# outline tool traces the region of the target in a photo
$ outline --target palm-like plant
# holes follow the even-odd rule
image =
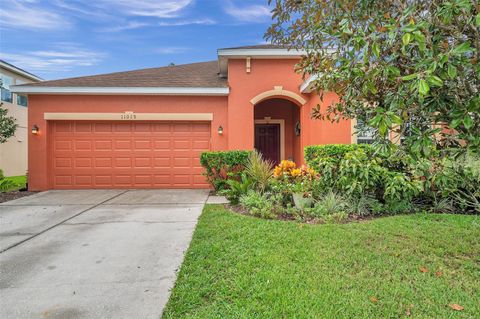
[[[245,172],[252,181],[255,189],[263,193],[268,187],[272,179],[273,175],[273,163],[268,160],[263,158],[262,154],[255,150],[250,153],[246,166]]]

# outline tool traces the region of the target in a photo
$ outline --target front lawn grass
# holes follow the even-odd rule
[[[385,217],[359,223],[320,225],[310,225],[274,220],[263,220],[230,212],[220,205],[207,205],[200,219],[171,296],[163,314],[164,318],[405,318],[478,318],[480,311],[480,216],[421,214]],[[465,307],[461,312],[450,308],[451,303]]]
[[[25,187],[26,185],[26,176],[24,175],[20,175],[22,176],[15,176],[5,177],[6,180],[11,180],[15,185],[10,188],[7,190],[5,191],[13,191],[21,189]]]

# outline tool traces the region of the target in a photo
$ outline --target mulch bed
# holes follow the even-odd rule
[[[0,195],[0,203],[6,202],[9,201],[23,197],[32,195],[37,193],[38,192],[22,191],[10,191],[8,192],[1,192]]]
[[[300,220],[291,215],[281,214],[276,216],[275,220],[290,221],[296,221],[305,224],[326,224],[322,221],[317,219],[306,219]],[[239,205],[224,204],[225,207],[231,211],[243,215],[250,216],[256,218],[260,218],[260,217],[252,215],[248,210]],[[350,215],[346,220],[341,223],[361,222],[371,220],[375,218],[381,218],[381,216],[374,217],[372,216],[366,216]]]

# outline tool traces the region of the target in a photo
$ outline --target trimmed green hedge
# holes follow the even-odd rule
[[[333,162],[337,162],[341,160],[345,155],[347,153],[358,149],[362,149],[369,155],[373,154],[374,149],[371,145],[367,144],[328,144],[324,145],[314,145],[305,147],[304,152],[306,162],[311,168],[318,169],[320,159],[330,158],[328,159]]]
[[[228,187],[226,183],[227,179],[235,179],[239,178],[240,174],[244,169],[251,151],[237,150],[231,151],[221,151],[205,152],[200,155],[200,163],[206,169],[205,175],[210,184],[218,191]]]

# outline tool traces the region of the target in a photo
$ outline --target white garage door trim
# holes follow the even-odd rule
[[[44,119],[47,120],[116,120],[114,121],[122,120],[153,121],[151,120],[170,121],[213,121],[213,113],[143,113],[125,112],[123,113],[44,113]]]

